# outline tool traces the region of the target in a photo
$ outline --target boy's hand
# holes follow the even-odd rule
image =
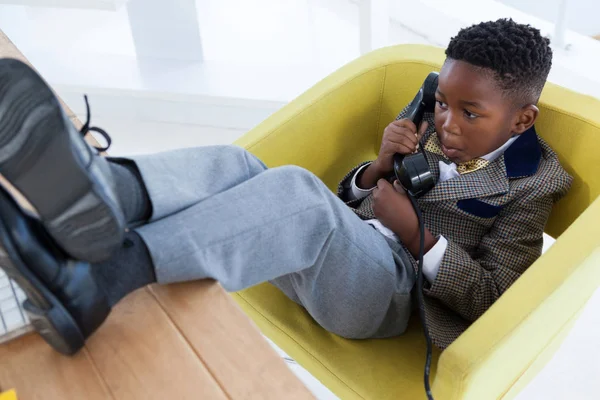
[[[406,193],[398,181],[394,181],[393,185],[384,179],[380,179],[377,183],[377,187],[373,191],[373,208],[375,215],[380,222],[395,233],[415,258],[418,257],[419,249],[419,226],[417,217],[411,202]],[[425,230],[425,242],[424,253],[426,253],[436,244],[437,240],[426,227]]]
[[[417,149],[418,142],[427,130],[428,124],[426,121],[422,123],[418,132],[415,124],[410,119],[405,119],[393,121],[385,128],[379,153],[377,160],[373,163],[375,168],[382,174],[386,174],[393,171],[393,156],[397,153],[405,155],[414,153]]]
[[[415,236],[418,236],[418,222],[416,214],[410,201],[400,184],[396,180],[393,185],[384,179],[380,179],[377,183],[377,187],[373,191],[373,209],[376,217],[380,220],[382,224],[390,229],[406,244],[409,238],[411,242]]]

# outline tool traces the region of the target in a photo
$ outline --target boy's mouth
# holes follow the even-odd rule
[[[449,158],[452,159],[452,158],[456,158],[460,150],[454,148],[448,147],[447,147],[443,144],[441,144],[441,148],[443,153]]]

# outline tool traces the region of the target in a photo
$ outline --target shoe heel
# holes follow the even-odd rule
[[[107,172],[108,168],[104,159],[95,155],[65,114],[60,103],[52,91],[39,75],[28,66],[17,60],[1,59],[0,64],[0,173],[33,205],[45,227],[59,246],[73,258],[94,263],[108,259],[120,244],[126,227],[118,199],[112,188]]]
[[[73,355],[84,346],[85,340],[77,325],[68,312],[60,307],[55,305],[48,310],[44,310],[35,306],[28,299],[23,303],[23,307],[27,314],[34,328],[47,343],[57,351],[65,355]]]

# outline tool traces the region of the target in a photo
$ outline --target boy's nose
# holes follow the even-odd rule
[[[456,122],[455,112],[454,114],[453,112],[449,110],[446,114],[446,118],[443,123],[442,127],[445,133],[455,135],[459,135],[461,134],[459,125]]]

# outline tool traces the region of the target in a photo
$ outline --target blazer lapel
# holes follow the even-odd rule
[[[542,152],[534,125],[519,137],[501,156],[484,168],[474,172],[436,184],[432,190],[422,197],[419,201],[430,202],[476,198],[481,198],[500,194],[509,193],[509,180],[534,175],[538,169]],[[443,160],[443,156],[425,152],[432,172],[436,177],[436,181],[439,181],[439,161]],[[424,139],[435,133],[430,132]]]
[[[496,160],[480,170],[438,183],[434,188],[419,200],[426,202],[434,202],[452,200],[458,200],[472,198],[480,198],[507,193],[509,190],[509,181],[506,173],[506,169],[503,155],[496,159]],[[438,163],[436,167],[438,177],[439,177],[439,161],[443,158],[429,153],[426,155],[431,156],[432,162]]]

